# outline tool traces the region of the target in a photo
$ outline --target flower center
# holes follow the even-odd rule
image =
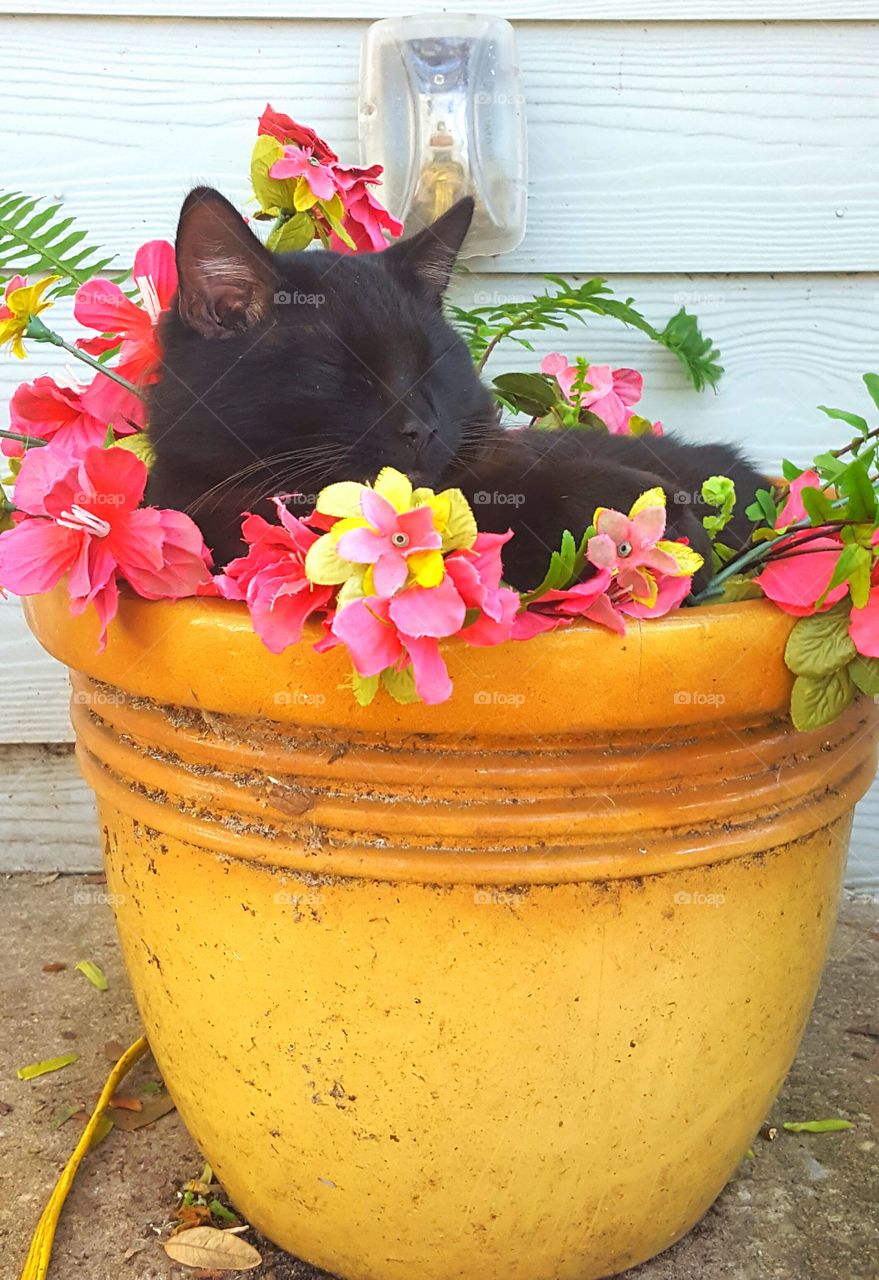
[[[632,554],[633,548],[631,543],[624,541],[619,544],[617,549],[619,557],[626,558]]]
[[[392,534],[390,541],[395,548],[402,549],[408,547],[410,540],[408,535],[405,532],[399,531]]]
[[[158,323],[162,308],[154,282],[150,275],[135,277],[135,284],[137,285],[143,306],[154,326]]]
[[[320,166],[320,161],[316,157],[312,156],[308,158],[308,162],[311,166],[318,167]]]
[[[60,516],[56,519],[56,523],[62,526],[76,530],[88,532],[97,537],[106,537],[111,531],[111,526],[109,522],[93,513],[79,506],[74,504],[69,511],[62,511]]]

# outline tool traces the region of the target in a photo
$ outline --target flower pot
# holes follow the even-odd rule
[[[79,761],[99,800],[108,882],[129,973],[154,1054],[188,1128],[247,1220],[292,1253],[352,1280],[582,1280],[614,1274],[668,1247],[701,1217],[741,1159],[789,1069],[813,1001],[834,920],[853,806],[873,778],[877,713],[862,700],[826,731],[797,735],[785,715],[791,682],[781,654],[793,620],[761,601],[684,611],[617,636],[585,626],[490,650],[446,647],[456,693],[441,707],[354,704],[341,651],[317,656],[306,642],[274,657],[257,641],[243,607],[206,599],[153,604],[127,597],[99,656],[93,617],[70,618],[63,592],[27,601],[29,622],[44,646],[72,669]]]

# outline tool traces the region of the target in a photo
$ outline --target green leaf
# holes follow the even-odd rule
[[[834,721],[855,697],[855,687],[845,667],[820,678],[797,676],[794,682],[791,699],[791,717],[795,728],[802,731],[816,729]]]
[[[710,476],[702,485],[701,494],[703,501],[709,505],[719,509],[717,514],[703,517],[702,522],[712,541],[723,531],[733,517],[736,499],[735,483],[727,476]],[[721,558],[720,548],[715,548]]]
[[[851,678],[858,690],[867,695],[873,697],[879,696],[879,659],[857,655],[849,664],[848,671]]]
[[[785,458],[782,463],[782,473],[784,478],[788,483],[797,478],[802,474],[804,469],[797,466]]]
[[[537,587],[521,596],[523,606],[529,604],[550,590],[563,590],[578,579],[585,563],[587,545],[589,540],[595,533],[594,527],[590,526],[583,534],[578,544],[568,529],[563,532],[560,549],[552,553],[549,566],[543,579]]]
[[[85,231],[69,231],[74,219],[68,217],[56,217],[63,205],[56,203],[40,208],[43,197],[32,198],[17,192],[0,192],[0,283],[15,275],[56,274],[62,278],[51,290],[54,297],[72,294],[78,287],[97,275],[106,274],[106,270],[114,260],[114,256],[102,257],[100,250],[87,244]],[[126,279],[128,273],[116,271],[109,273],[116,280]]]
[[[96,989],[100,991],[104,991],[108,990],[109,984],[107,978],[101,968],[96,964],[87,960],[82,960],[75,965],[75,969],[81,972]]]
[[[279,213],[292,211],[294,207],[294,193],[295,181],[288,179],[274,179],[269,176],[269,169],[283,157],[283,146],[277,139],[269,135],[259,135],[255,142],[251,158],[250,174],[252,186],[262,213],[277,217]]]
[[[849,635],[850,606],[847,600],[824,612],[799,619],[790,633],[785,649],[785,660],[788,667],[797,675],[815,678],[824,677],[846,665],[856,654],[855,646]]]
[[[384,670],[381,674],[381,681],[387,691],[396,702],[402,705],[408,705],[420,701],[420,697],[415,687],[414,675],[411,667],[400,671],[389,668]]]
[[[115,447],[124,449],[131,452],[145,464],[149,471],[155,462],[155,454],[148,435],[143,430],[131,435],[121,438],[115,442]]]
[[[706,386],[715,387],[725,370],[718,362],[720,354],[710,338],[704,338],[695,317],[682,308],[667,323],[662,332],[657,335],[657,340],[677,356],[696,390],[701,392]]]
[[[720,600],[724,602],[732,602],[760,598],[763,594],[762,590],[754,580],[742,574],[729,576],[724,582]]]
[[[774,529],[777,522],[777,508],[771,492],[761,488],[755,492],[755,501],[746,508],[746,516],[753,521],[765,520],[770,529]]]
[[[375,697],[378,690],[380,678],[378,675],[363,678],[355,670],[351,675],[352,686],[355,699],[360,706],[367,706],[371,704]]]
[[[99,1118],[96,1128],[89,1143],[90,1150],[99,1145],[108,1135],[112,1131],[114,1124],[112,1120],[105,1114]]]
[[[853,604],[857,607],[863,607],[868,601],[870,589],[870,575],[872,564],[872,555],[867,549],[855,543],[848,543],[841,552],[827,586],[819,602],[821,603],[830,591],[848,581]]]
[[[875,373],[867,373],[863,375],[863,381],[870,396],[875,406],[879,409],[879,376]]]
[[[306,212],[300,212],[288,217],[280,216],[266,239],[266,246],[273,252],[282,253],[302,251],[314,240],[315,228],[312,219]]]
[[[805,487],[800,493],[803,505],[813,525],[820,525],[834,521],[837,517],[831,502],[823,491],[812,487]]]
[[[30,1080],[51,1072],[57,1071],[78,1060],[79,1054],[73,1053],[60,1056],[18,1068],[16,1074],[20,1080]]]
[[[858,522],[872,522],[876,513],[876,496],[869,473],[867,460],[859,457],[852,460],[838,480],[839,491],[848,499],[847,516]]]
[[[525,413],[532,417],[539,417],[548,412],[560,398],[560,390],[555,382],[543,374],[517,373],[513,372],[498,376],[493,381],[493,386],[498,396],[514,411]]]
[[[224,1221],[234,1224],[238,1224],[239,1220],[237,1216],[227,1207],[215,1198],[208,1202],[208,1207],[214,1216]]]
[[[869,425],[864,418],[859,415],[835,408],[833,408],[823,405],[817,405],[818,409],[832,419],[842,421],[853,427],[860,432],[867,434],[870,430]]]
[[[837,1118],[828,1118],[828,1119],[800,1122],[783,1122],[783,1128],[787,1131],[793,1133],[816,1133],[839,1132],[849,1130],[853,1128],[852,1122]]]

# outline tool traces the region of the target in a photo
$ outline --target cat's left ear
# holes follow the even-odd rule
[[[200,187],[191,191],[182,207],[176,239],[176,256],[178,275],[177,305],[181,320],[205,338],[220,339],[232,337],[257,325],[271,314],[278,282],[272,256],[250,230],[234,206],[213,188]]]
[[[474,210],[473,197],[464,197],[432,224],[414,236],[391,246],[382,252],[382,260],[389,267],[439,302],[447,287],[456,259],[470,226]]]

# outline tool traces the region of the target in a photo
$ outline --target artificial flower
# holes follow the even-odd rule
[[[626,516],[612,509],[600,508],[595,512],[594,523],[596,532],[587,542],[586,557],[596,568],[609,570],[613,576],[615,587],[623,600],[652,611],[659,601],[659,580],[667,578],[689,579],[703,565],[703,558],[683,542],[663,539],[666,523],[666,499],[664,491],[658,487],[641,494]],[[689,592],[688,580],[681,599]]]
[[[853,607],[850,615],[849,634],[859,654],[866,657],[879,658],[879,584],[871,588],[867,602],[863,607]]]
[[[95,278],[79,288],[75,294],[74,315],[79,322],[99,331],[100,337],[78,340],[77,346],[94,357],[120,347],[118,360],[113,370],[137,388],[146,387],[157,379],[161,355],[157,326],[162,313],[170,307],[177,287],[177,276],[174,249],[167,241],[155,240],[141,246],[135,256],[132,274],[143,305],[138,305],[126,296],[118,285],[106,279]],[[85,396],[90,411],[120,431],[127,422],[141,428],[145,422],[143,400],[109,378],[98,375]]]
[[[774,549],[781,554],[769,561],[755,580],[766,596],[785,612],[794,616],[807,616],[824,611],[843,598],[849,589],[846,582],[827,590],[843,548],[838,539],[829,536],[811,537],[807,540],[794,535],[775,542]]]
[[[338,157],[325,141],[310,128],[297,123],[287,114],[275,111],[268,103],[258,123],[258,135],[268,135],[273,137],[283,145],[292,144],[298,147],[308,147],[319,162],[336,162]]]
[[[0,585],[22,596],[51,590],[66,573],[72,613],[79,614],[92,602],[100,620],[100,649],[105,646],[107,629],[118,608],[118,578],[126,580],[136,593],[150,600],[192,595],[209,579],[207,554],[200,531],[183,512],[140,507],[148,475],[145,465],[124,449],[89,447],[78,460],[50,445],[26,452],[15,485],[16,525],[0,535]]]
[[[31,320],[53,305],[51,301],[44,298],[45,291],[60,278],[56,275],[50,275],[30,286],[25,277],[17,274],[6,285],[4,302],[0,307],[0,348],[9,343],[11,352],[20,359],[26,356],[23,340]]]
[[[313,153],[311,148],[287,145],[283,149],[283,156],[274,163],[269,170],[269,176],[277,180],[296,178],[295,204],[296,210],[303,210],[310,207],[318,200],[326,202],[332,200],[338,191],[332,163],[323,163]]]
[[[589,364],[587,370],[589,386],[582,394],[580,403],[603,421],[612,434],[627,434],[631,415],[630,407],[641,399],[643,383],[641,375],[634,370],[623,368],[611,371],[609,366]]]
[[[10,429],[24,436],[51,441],[71,454],[80,454],[89,446],[103,444],[107,434],[107,423],[95,414],[87,399],[87,388],[77,385],[63,386],[50,376],[42,376],[17,388],[10,400]],[[22,442],[3,439],[1,451],[8,456],[21,456],[26,448]],[[134,430],[125,423],[119,423],[119,431],[124,433]]]
[[[813,470],[806,470],[789,483],[787,497],[777,516],[776,523],[776,528],[782,529],[809,518],[803,503],[802,494],[804,489],[820,489],[822,485],[819,475]]]
[[[373,486],[344,481],[325,488],[318,497],[316,515],[335,519],[331,529],[309,548],[305,561],[308,578],[317,585],[347,584],[355,580],[363,584],[358,593],[388,598],[404,587],[408,580],[422,587],[436,587],[444,577],[443,552],[472,546],[476,537],[476,524],[468,504],[457,489],[437,494],[428,489],[414,489],[408,478],[393,468],[383,468]]]
[[[576,366],[570,364],[565,356],[557,351],[544,357],[540,367],[543,374],[555,378],[561,390],[564,399],[571,403],[571,393],[579,372]]]
[[[478,533],[472,547],[452,552],[445,560],[446,574],[454,585],[468,612],[477,616],[458,633],[467,644],[483,647],[500,643],[511,638],[514,624],[520,608],[519,592],[501,585],[503,572],[501,549],[513,537],[512,529],[503,534]]]
[[[354,245],[353,251],[338,234],[334,233],[331,239],[331,247],[340,252],[380,251],[388,247],[384,232],[398,238],[403,232],[403,223],[392,216],[376,197],[370,188],[380,184],[379,178],[383,170],[381,166],[375,165],[369,168],[361,168],[336,166],[336,179],[345,210],[342,226]]]
[[[319,535],[287,510],[282,498],[275,498],[280,524],[272,524],[257,515],[247,515],[242,526],[242,534],[248,545],[247,554],[232,561],[214,580],[219,593],[227,599],[242,600],[247,603],[254,629],[271,652],[280,653],[289,645],[300,641],[305,621],[314,613],[331,608],[333,587],[313,585],[305,575],[305,555]]]
[[[569,624],[578,616],[625,635],[625,623],[614,607],[608,595],[613,578],[609,569],[601,569],[585,581],[564,589],[546,591],[516,617],[512,638],[519,640],[528,639],[537,634]]]

